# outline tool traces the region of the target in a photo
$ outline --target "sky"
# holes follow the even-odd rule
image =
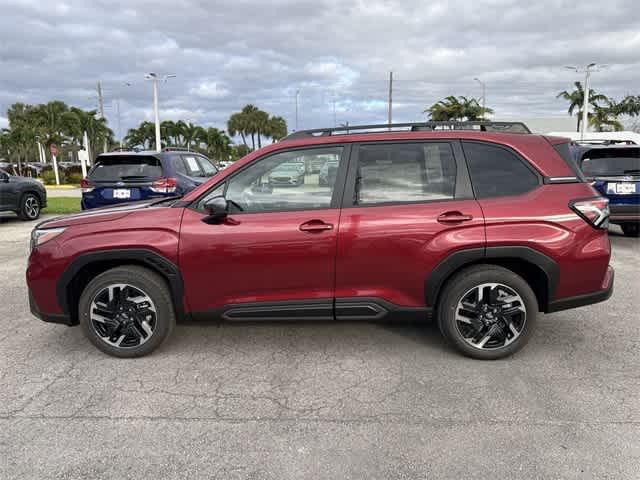
[[[0,127],[6,127],[6,110],[13,102],[38,103],[58,99],[85,109],[97,108],[96,82],[101,81],[104,91],[105,114],[116,136],[144,120],[152,120],[152,87],[143,77],[146,72],[177,75],[160,86],[160,119],[184,120],[224,129],[229,115],[249,103],[287,120],[290,129],[295,129],[296,91],[298,95],[298,128],[319,128],[347,122],[353,124],[386,122],[389,71],[394,71],[393,121],[425,121],[424,109],[446,95],[482,96],[478,77],[486,84],[486,104],[495,110],[495,119],[566,115],[566,101],[555,98],[558,92],[569,88],[584,76],[562,67],[595,63],[608,65],[592,75],[592,87],[613,98],[640,93],[640,7],[632,0],[531,1],[513,0],[430,1],[332,0],[264,1],[130,0],[0,0]]]

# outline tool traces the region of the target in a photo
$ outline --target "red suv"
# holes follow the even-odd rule
[[[296,132],[280,142],[251,153],[182,198],[124,205],[46,221],[34,229],[27,273],[32,314],[46,321],[81,326],[90,340],[103,352],[122,357],[143,356],[156,348],[170,335],[177,318],[207,314],[227,320],[339,320],[436,319],[445,338],[466,356],[489,360],[512,354],[526,344],[534,329],[538,312],[552,312],[608,300],[613,290],[613,269],[609,266],[608,203],[585,181],[571,158],[568,139],[513,132],[519,124],[480,123],[466,124],[408,124],[354,127]],[[300,182],[273,181],[284,170],[302,174]]]

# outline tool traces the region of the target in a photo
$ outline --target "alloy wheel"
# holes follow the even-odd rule
[[[24,206],[25,213],[28,217],[32,219],[37,217],[40,209],[39,202],[34,196],[30,196],[26,198]]]
[[[477,349],[496,349],[504,347],[512,343],[522,334],[526,321],[526,307],[522,298],[514,289],[499,283],[483,283],[467,291],[461,298],[456,307],[455,316],[455,325],[465,342]]]
[[[128,284],[119,283],[110,285],[102,289],[93,297],[90,308],[90,321],[94,331],[100,339],[109,345],[119,348],[132,348],[140,346],[149,340],[153,334],[157,323],[157,313],[155,305],[149,295],[139,288]]]

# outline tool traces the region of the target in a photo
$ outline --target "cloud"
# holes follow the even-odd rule
[[[487,84],[487,105],[494,109],[497,117],[566,115],[566,102],[555,97],[558,91],[570,88],[580,76],[562,68],[568,64],[584,65],[593,61],[610,66],[593,75],[593,89],[616,98],[638,91],[637,73],[640,69],[640,37],[636,2],[629,0],[609,0],[604,8],[601,0],[586,0],[575,5],[548,0],[527,3],[510,0],[443,1],[426,3],[422,0],[319,0],[221,1],[185,0],[178,5],[168,0],[67,0],[54,2],[46,10],[35,0],[6,0],[0,22],[0,115],[15,101],[37,103],[57,98],[84,108],[96,108],[96,82],[102,81],[109,124],[117,131],[116,99],[120,102],[121,132],[151,117],[151,85],[143,80],[144,72],[174,73],[178,76],[160,85],[161,118],[187,119],[223,128],[229,115],[249,102],[287,119],[291,128],[295,121],[295,94],[299,91],[298,111],[300,128],[324,127],[335,122],[366,123],[385,122],[389,70],[394,72],[394,121],[424,120],[424,107],[449,94],[480,97],[482,91],[473,77],[480,77]]]

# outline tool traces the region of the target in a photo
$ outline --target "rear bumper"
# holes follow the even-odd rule
[[[61,324],[72,326],[73,324],[71,320],[69,315],[61,314],[46,314],[41,312],[36,304],[30,289],[28,295],[29,305],[31,313],[37,318],[45,322]]]
[[[614,269],[609,265],[604,282],[604,288],[595,292],[571,297],[562,298],[549,302],[546,313],[550,313],[580,307],[606,301],[612,296],[614,283]]]
[[[640,221],[640,204],[609,204],[610,214],[609,219],[610,223],[622,223],[628,221]]]

